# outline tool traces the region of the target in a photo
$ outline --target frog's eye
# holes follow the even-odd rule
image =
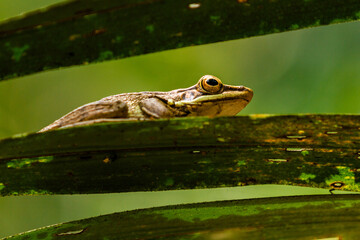
[[[221,93],[223,90],[223,85],[220,79],[214,76],[208,75],[206,75],[202,77],[199,82],[201,90],[206,91],[204,92],[214,94]]]

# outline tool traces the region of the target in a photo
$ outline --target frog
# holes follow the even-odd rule
[[[166,119],[180,117],[203,116],[211,117],[226,116],[234,116],[247,106],[252,99],[253,95],[253,90],[244,86],[235,86],[223,84],[219,78],[212,75],[205,75],[200,78],[196,84],[188,88],[178,89],[166,92],[154,91],[126,93],[119,94],[106,97],[94,102],[86,104],[75,109],[49,125],[41,129],[39,132],[44,132],[61,128],[65,128],[98,123],[107,122],[160,119]]]

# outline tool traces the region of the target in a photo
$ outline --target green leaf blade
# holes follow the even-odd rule
[[[34,194],[44,193],[53,194],[121,192],[225,187],[263,184],[281,184],[353,191],[359,191],[358,177],[360,140],[356,130],[360,127],[360,115],[271,115],[269,116],[253,116],[210,118],[183,118],[167,120],[145,121],[134,121],[106,124],[100,124],[29,135],[0,141],[0,183],[4,184],[0,191],[2,195]]]
[[[43,10],[3,23],[0,28],[0,79],[8,79],[46,70],[69,66],[100,62],[105,60],[118,59],[183,47],[236,39],[336,23],[358,20],[360,16],[360,3],[356,0],[346,0],[342,1],[332,0],[314,0],[310,1],[300,0],[281,0],[277,1],[265,0],[240,1],[224,0],[206,0],[194,5],[192,1],[134,0],[121,1],[105,0],[87,1],[80,0],[65,2]]]
[[[330,238],[355,239],[360,233],[358,217],[360,213],[360,202],[359,195],[329,195],[327,196],[312,196],[284,197],[202,203],[171,206],[123,212],[56,225],[15,236],[6,239],[57,239],[61,238],[76,239],[181,239],[212,239],[218,236],[226,236],[226,239],[320,239]]]

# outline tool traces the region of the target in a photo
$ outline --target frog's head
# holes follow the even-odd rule
[[[251,100],[253,96],[253,91],[249,88],[242,86],[232,86],[223,84],[219,78],[211,75],[206,75],[201,77],[197,84],[189,88],[178,90],[179,98],[173,101],[169,100],[169,104],[179,108],[186,108],[189,113],[188,116],[231,116],[235,115],[243,109]]]

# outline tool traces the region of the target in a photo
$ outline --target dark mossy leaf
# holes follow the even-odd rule
[[[356,0],[211,0],[192,1],[184,0],[76,0],[69,1],[4,22],[0,26],[0,79],[7,79],[46,70],[67,66],[78,65],[128,57],[171,49],[255,36],[335,23],[358,20],[360,16],[360,1]]]
[[[330,195],[326,196],[310,196],[270,198],[246,200],[213,202],[207,203],[181,205],[132,211],[102,216],[56,225],[8,238],[7,239],[115,239],[225,239],[310,239],[357,239],[360,234],[360,224],[359,220],[360,210],[360,200],[359,195]]]
[[[46,193],[55,194],[117,192],[179,189],[206,188],[260,184],[279,184],[359,191],[360,154],[359,115],[298,115],[254,116],[211,118],[183,118],[167,120],[139,121],[129,121],[114,123],[106,123],[82,127],[71,128],[1,140],[0,145],[0,194],[8,195]]]

